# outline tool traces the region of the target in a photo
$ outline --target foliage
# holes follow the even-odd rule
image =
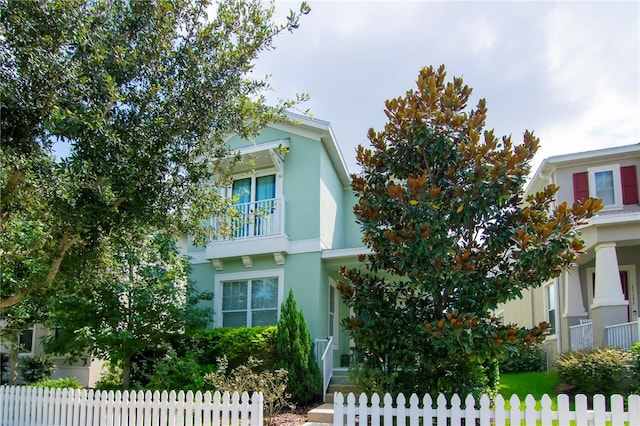
[[[29,357],[26,357],[21,360],[21,377],[28,383],[35,383],[49,378],[55,369],[55,365],[51,356],[47,354],[41,354]]]
[[[632,378],[635,385],[635,392],[640,394],[640,342],[636,342],[631,348],[631,352],[634,357],[632,368]]]
[[[95,383],[94,387],[98,390],[118,390],[122,389],[122,369],[118,365],[108,361],[106,361],[103,367],[103,371],[101,376],[99,380]]]
[[[122,385],[126,389],[130,386],[132,369],[136,356],[145,352],[161,349],[166,341],[176,335],[183,333],[190,318],[188,299],[192,286],[188,282],[189,263],[187,259],[180,255],[172,238],[164,234],[156,234],[151,236],[133,235],[116,246],[105,247],[103,255],[97,260],[101,263],[84,266],[75,281],[67,281],[67,296],[53,299],[50,310],[50,323],[59,329],[58,335],[51,338],[46,345],[49,350],[62,355],[69,354],[73,357],[81,357],[90,352],[122,367]],[[192,303],[198,302],[192,298]]]
[[[224,327],[192,331],[186,335],[182,342],[176,345],[179,355],[193,354],[201,365],[213,364],[213,360],[226,356],[228,365],[232,369],[247,363],[249,356],[263,360],[262,367],[268,369],[275,368],[277,357],[276,340],[277,326],[256,326],[252,327],[226,328]]]
[[[594,395],[598,393],[609,395],[616,393],[624,393],[626,385],[625,380],[629,375],[633,358],[629,352],[613,348],[599,348],[594,350],[570,352],[560,355],[555,362],[558,374],[563,383],[574,386],[578,392]]]
[[[295,403],[305,404],[310,402],[322,387],[322,378],[315,358],[313,341],[302,310],[298,308],[291,288],[287,299],[283,302],[280,312],[280,318],[277,329],[277,342],[278,366],[288,371],[289,377],[287,389]]]
[[[145,388],[155,390],[169,390],[176,389],[191,390],[195,391],[199,390],[203,391],[211,389],[205,380],[205,376],[213,371],[213,366],[207,365],[201,365],[193,354],[189,353],[184,356],[178,356],[173,349],[166,354],[165,358],[155,363],[155,369],[149,378]]]
[[[30,384],[30,386],[37,387],[48,388],[71,389],[83,389],[83,387],[77,379],[73,378],[61,378],[57,379],[51,379],[43,380]]]
[[[0,384],[6,383],[5,382],[5,376],[9,371],[9,355],[1,351],[0,356]]]
[[[533,345],[515,344],[513,350],[507,351],[499,363],[500,373],[510,373],[533,372],[542,371],[545,367],[544,362],[543,351],[540,345],[531,344]]]
[[[372,148],[358,147],[357,158],[363,173],[353,177],[352,186],[358,198],[354,211],[363,233],[363,242],[373,253],[361,257],[363,266],[342,269],[338,291],[354,314],[341,322],[355,342],[355,352],[365,360],[356,367],[360,380],[365,377],[383,392],[466,394],[487,386],[491,382],[485,360],[498,359],[508,347],[519,342],[536,342],[543,338],[547,324],[541,324],[532,330],[501,324],[489,313],[502,303],[521,296],[523,288],[536,287],[560,274],[562,268],[572,264],[583,247],[576,228],[601,208],[601,200],[590,199],[569,206],[565,203],[554,204],[558,187],[552,184],[524,199],[523,190],[539,141],[531,132],[525,132],[522,144],[513,144],[510,137],[497,138],[492,130],[484,130],[487,109],[485,100],[481,99],[474,110],[466,107],[472,91],[459,77],[447,82],[444,66],[424,68],[419,73],[416,89],[385,103],[388,122],[382,131],[369,130],[368,135]]]
[[[264,415],[270,420],[268,424],[273,424],[273,417],[282,411],[283,408],[290,406],[289,401],[290,395],[286,393],[288,378],[286,370],[280,369],[273,371],[261,369],[262,361],[254,358],[250,357],[246,365],[241,365],[228,372],[228,364],[225,356],[217,360],[218,368],[215,372],[210,373],[205,376],[205,381],[209,383],[217,390],[224,392],[263,392]]]
[[[6,308],[55,285],[78,271],[68,266],[69,258],[90,256],[101,249],[105,239],[118,240],[141,226],[193,234],[200,243],[217,231],[202,226],[206,217],[229,210],[230,206],[214,189],[228,180],[228,168],[234,164],[224,138],[231,133],[250,138],[268,123],[283,118],[284,110],[306,97],[266,106],[264,93],[270,89],[267,79],[251,75],[258,54],[272,48],[278,34],[298,28],[300,16],[310,11],[305,2],[282,23],[273,22],[274,5],[264,5],[258,0],[226,0],[212,5],[210,0],[159,1],[101,0],[9,0],[0,2],[2,45],[0,52],[0,135],[0,229],[2,236],[0,307]]]

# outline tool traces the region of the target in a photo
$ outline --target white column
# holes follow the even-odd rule
[[[599,244],[595,246],[596,262],[595,291],[592,308],[604,306],[614,306],[627,305],[622,291],[616,252],[616,244],[613,242]]]
[[[579,271],[578,267],[572,267],[572,268],[564,272],[564,291],[565,289],[564,298],[564,308],[563,317],[587,317],[588,315],[585,309],[583,299],[579,276]]]

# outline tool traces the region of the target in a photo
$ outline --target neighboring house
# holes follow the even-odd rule
[[[551,157],[543,161],[527,187],[525,195],[536,192],[551,183],[559,186],[556,205],[565,201],[570,205],[575,201],[590,197],[603,198],[604,209],[579,230],[586,247],[586,253],[579,258],[576,265],[541,287],[525,291],[522,298],[499,307],[498,314],[504,317],[504,322],[530,327],[545,320],[552,325],[551,334],[546,340],[545,347],[550,362],[558,352],[608,346],[628,347],[639,340],[640,324],[638,320],[640,285],[640,209],[639,200],[640,144],[630,145]]]
[[[357,255],[368,252],[362,244],[360,227],[355,222],[353,207],[356,201],[348,172],[329,123],[301,116],[292,116],[298,123],[279,122],[266,127],[252,142],[234,136],[228,142],[245,160],[236,168],[232,186],[220,189],[223,195],[235,198],[235,208],[241,215],[234,220],[233,236],[212,241],[204,247],[196,247],[185,241],[183,249],[192,261],[192,277],[203,291],[213,292],[211,327],[235,327],[277,324],[281,304],[291,288],[305,317],[314,339],[334,338],[331,353],[335,367],[348,367],[350,340],[337,322],[349,315],[348,308],[340,302],[336,289],[340,266],[357,264]],[[222,226],[232,219],[212,218],[211,226]]]
[[[103,372],[103,361],[89,358],[79,360],[71,364],[67,362],[65,357],[54,357],[53,360],[55,364],[56,368],[51,377],[53,379],[70,377],[75,378],[85,387],[93,387],[100,377]],[[19,363],[26,357],[38,355],[43,353],[42,338],[53,334],[55,331],[46,328],[40,324],[34,324],[18,336],[18,343],[21,349],[18,354],[18,359]],[[8,382],[11,372],[8,372],[1,377],[0,384],[5,384]],[[4,345],[0,341],[0,353],[9,354],[9,348]],[[23,383],[22,379],[18,374],[18,383]]]

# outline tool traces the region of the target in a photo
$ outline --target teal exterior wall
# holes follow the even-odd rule
[[[322,147],[320,141],[315,141],[310,139],[292,135],[290,139],[290,149],[284,160],[283,190],[286,201],[286,232],[291,241],[304,240],[319,238],[320,230],[320,198],[318,180],[320,172],[320,164],[318,160],[321,154]]]

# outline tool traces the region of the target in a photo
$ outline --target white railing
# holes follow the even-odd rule
[[[284,201],[281,197],[253,202],[233,204],[234,214],[229,216],[215,217],[211,218],[211,226],[218,231],[218,235],[229,229],[232,235],[227,238],[220,237],[220,239],[238,239],[282,234],[284,227]]]
[[[640,319],[636,321],[612,326],[605,327],[605,338],[608,346],[615,347],[626,350],[630,349],[632,345],[640,340]]]
[[[316,358],[323,378],[322,390],[323,402],[325,401],[327,390],[333,374],[333,336],[330,336],[326,339],[315,339]]]
[[[594,348],[593,335],[593,324],[590,322],[586,322],[575,326],[569,327],[570,335],[570,340],[571,350],[574,351],[592,349]]]
[[[370,425],[374,426],[398,424],[423,425],[459,425],[502,426],[506,424],[531,426],[556,424],[560,426],[579,425],[587,425],[640,426],[640,395],[630,395],[626,401],[621,395],[612,395],[609,406],[604,395],[595,395],[590,405],[586,395],[575,395],[575,409],[571,410],[569,395],[557,395],[557,410],[552,410],[552,399],[545,394],[540,401],[540,408],[536,408],[536,400],[530,395],[524,399],[524,408],[520,408],[521,402],[516,394],[509,399],[510,408],[506,408],[505,399],[499,395],[492,402],[486,394],[477,401],[470,394],[464,401],[464,406],[459,396],[455,395],[448,401],[442,393],[437,399],[435,406],[431,397],[427,394],[420,401],[419,396],[412,394],[407,404],[406,398],[400,393],[394,402],[390,394],[385,395],[381,403],[380,397],[375,393],[369,399],[366,394],[361,394],[358,401],[352,392],[347,397],[346,405],[343,393],[335,393],[334,398],[334,412],[333,425]]]
[[[38,388],[22,386],[1,386],[0,391],[0,426],[114,426],[127,425],[154,426],[177,425],[263,425],[263,393],[254,393],[251,398],[246,392],[239,394],[220,393],[183,391],[159,392],[125,392]]]

